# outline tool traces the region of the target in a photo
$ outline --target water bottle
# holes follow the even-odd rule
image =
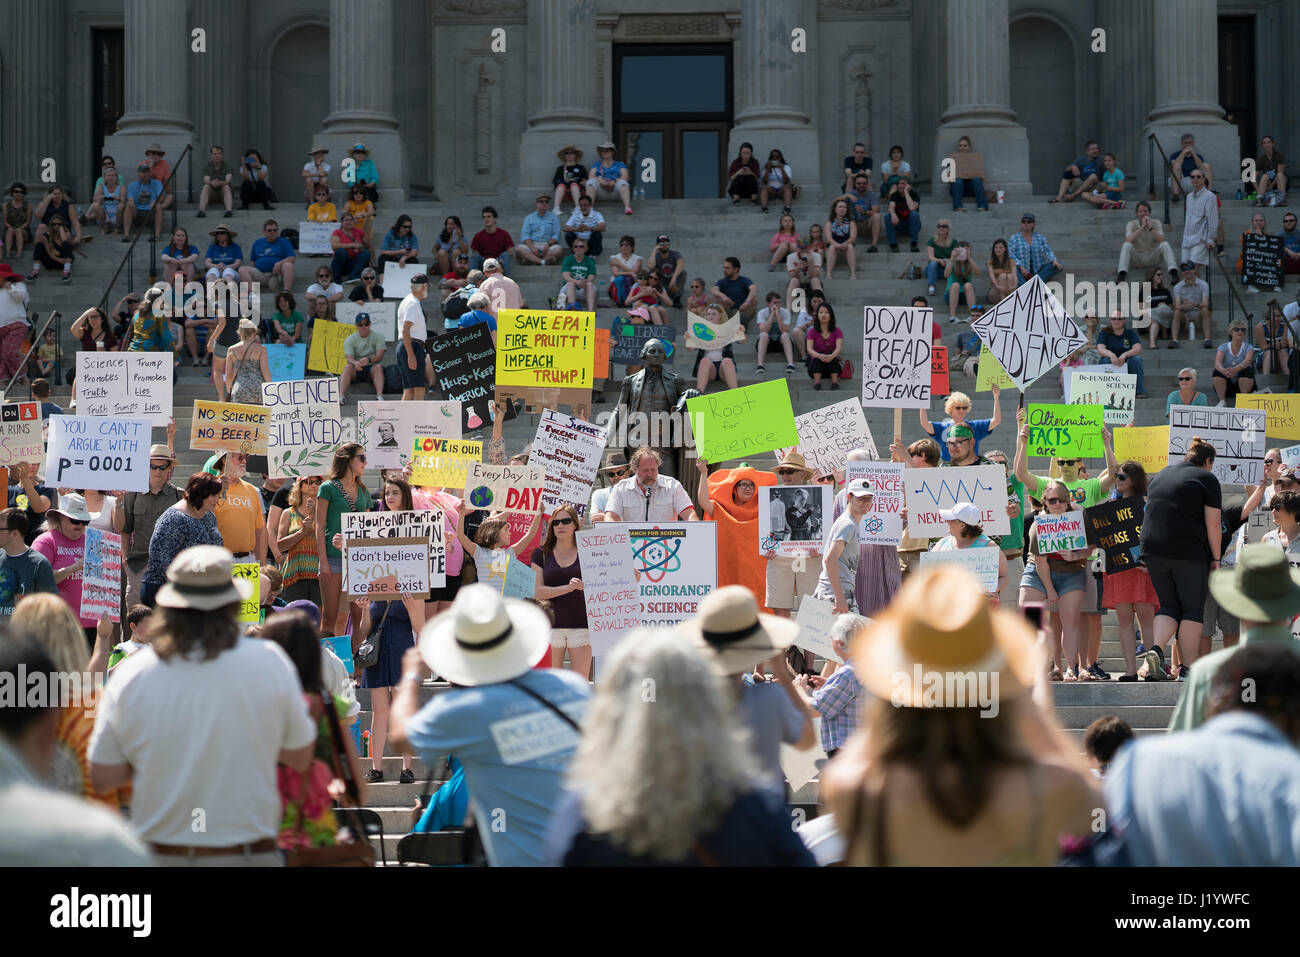
[[[371,731],[368,729],[362,733],[362,747],[360,757],[368,757],[370,753],[370,745]]]
[[[1235,199],[1239,201],[1243,199],[1243,192],[1241,189],[1237,189],[1235,195]]]

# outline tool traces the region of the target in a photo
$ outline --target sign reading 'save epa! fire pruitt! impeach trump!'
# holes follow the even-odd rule
[[[568,311],[504,309],[497,314],[496,384],[503,387],[526,388],[588,388],[592,387],[596,343],[594,314]]]

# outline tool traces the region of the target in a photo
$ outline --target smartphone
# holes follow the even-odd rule
[[[1027,603],[1022,609],[1024,615],[1027,621],[1034,627],[1036,631],[1043,629],[1043,619],[1044,603]]]

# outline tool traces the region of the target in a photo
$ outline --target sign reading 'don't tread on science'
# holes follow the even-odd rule
[[[695,397],[687,401],[694,438],[700,458],[716,463],[795,445],[799,442],[787,382],[782,379]]]
[[[548,310],[503,309],[498,312],[496,384],[503,387],[534,388],[588,388],[592,387],[595,356],[595,313]]]
[[[864,329],[862,375],[862,404],[867,407],[929,409],[932,385],[931,353],[933,313],[931,308],[868,306],[864,308]]]

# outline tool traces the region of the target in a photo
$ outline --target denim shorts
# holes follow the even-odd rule
[[[1081,570],[1074,572],[1049,572],[1053,588],[1058,596],[1077,590],[1082,591],[1086,590],[1086,570]],[[1038,576],[1035,564],[1031,562],[1025,568],[1020,583],[1020,587],[1032,589],[1044,593],[1043,585]]]
[[[343,570],[343,563],[341,557],[327,557],[328,565],[330,573],[337,575],[341,575]]]

